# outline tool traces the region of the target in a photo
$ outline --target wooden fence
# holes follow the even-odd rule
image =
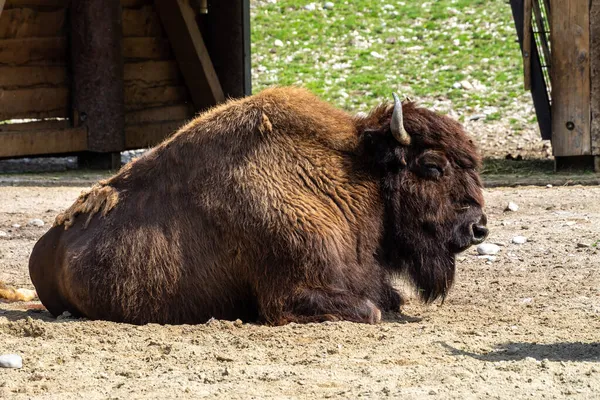
[[[12,122],[0,124],[0,158],[42,155],[77,154],[84,159],[100,159],[106,167],[117,167],[119,151],[152,146],[170,135],[197,112],[224,100],[226,96],[239,97],[250,93],[249,33],[248,0],[225,0],[210,7],[207,15],[199,14],[196,2],[180,0],[0,0],[0,121]],[[228,53],[221,48],[228,45]]]

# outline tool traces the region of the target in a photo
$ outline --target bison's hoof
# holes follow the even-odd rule
[[[381,322],[382,313],[380,309],[372,302],[369,300],[367,300],[366,303],[368,310],[369,308],[368,322],[371,324],[377,324]]]

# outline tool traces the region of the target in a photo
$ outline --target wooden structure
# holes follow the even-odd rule
[[[531,90],[543,139],[551,139],[557,170],[573,167],[582,168],[593,168],[600,173],[600,2],[585,0],[511,0],[514,18],[523,54],[525,79],[525,88]]]
[[[0,0],[0,158],[31,156],[77,154],[81,163],[94,167],[117,169],[120,165],[120,151],[152,146],[171,134],[199,111],[223,101],[226,97],[240,97],[250,94],[249,0],[221,0],[209,3],[205,0]]]

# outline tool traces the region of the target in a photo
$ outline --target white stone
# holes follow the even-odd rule
[[[461,89],[462,87],[460,83],[458,82],[456,82],[452,85],[454,89]]]
[[[386,57],[381,54],[375,51],[373,51],[369,54],[372,56],[379,59],[383,59]]]
[[[523,236],[516,236],[512,238],[512,243],[517,244],[523,244],[527,242],[527,238]]]
[[[32,226],[41,227],[45,225],[43,220],[39,219],[33,219],[28,222],[28,225]]]
[[[0,231],[0,237],[7,237],[8,235],[8,233],[4,231]]]
[[[490,243],[481,243],[481,244],[477,246],[477,250],[478,254],[483,255],[494,255],[498,253],[500,249],[500,247],[494,244]]]
[[[274,41],[274,45],[277,47],[283,47],[284,45],[284,44],[281,40],[277,39]]]
[[[552,184],[548,184],[547,183],[546,188],[551,188],[554,186]]]
[[[316,9],[316,5],[313,3],[311,3],[306,5],[305,4],[304,9],[310,11],[314,11]]]
[[[16,354],[6,354],[4,355],[0,355],[0,367],[5,368],[22,368],[22,357]]]
[[[465,80],[460,82],[461,87],[466,90],[473,90],[474,88],[472,84],[468,81]]]
[[[332,2],[326,2],[325,4],[324,2],[323,8],[326,9],[330,10],[334,8],[334,3]]]
[[[510,201],[507,206],[506,205],[505,211],[510,211],[514,212],[518,211],[519,207],[517,204],[511,201]]]

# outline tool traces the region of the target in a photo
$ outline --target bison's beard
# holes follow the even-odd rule
[[[455,275],[455,255],[442,251],[437,254],[416,254],[405,261],[405,267],[404,271],[415,286],[418,292],[419,296],[424,302],[429,303],[439,298],[443,300],[446,296],[453,283]]]

